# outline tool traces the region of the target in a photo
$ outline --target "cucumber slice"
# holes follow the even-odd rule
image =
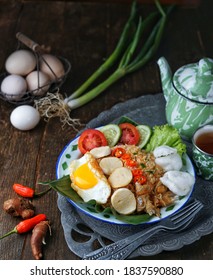
[[[108,125],[101,127],[100,130],[105,136],[107,140],[109,146],[111,147],[115,146],[118,142],[121,136],[121,130],[119,126],[115,124],[108,124]]]
[[[143,148],[147,143],[148,142],[152,132],[150,127],[146,125],[139,125],[137,126],[136,127],[139,132],[140,136],[139,144],[138,142],[137,146],[139,146],[141,148]]]

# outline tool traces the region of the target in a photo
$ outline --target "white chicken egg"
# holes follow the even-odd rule
[[[160,166],[166,171],[173,170],[180,170],[182,167],[182,160],[180,156],[177,152],[177,149],[164,145],[156,148],[155,149],[153,152],[153,153],[155,157],[155,162]]]
[[[43,54],[40,60],[40,70],[45,73],[49,76],[51,80],[54,80],[58,78],[61,78],[65,73],[64,67],[62,63],[57,57],[50,54]]]
[[[107,180],[97,162],[95,158],[89,152],[80,158],[72,161],[70,167],[70,177],[72,182],[71,186],[79,195],[86,203],[90,200],[96,200],[96,202],[102,204],[106,203],[111,193],[111,188]]]
[[[195,182],[195,177],[190,174],[186,172],[174,170],[170,171],[167,171],[160,179],[160,181],[174,193],[180,196],[187,195],[190,191]]]
[[[45,94],[48,91],[50,84],[49,85],[50,80],[48,75],[40,71],[34,71],[29,74],[28,74],[26,78],[28,89],[30,91],[36,96],[41,96]]]
[[[5,97],[9,100],[15,100],[17,101],[21,99],[25,94],[27,89],[27,85],[26,81],[23,77],[19,75],[11,74],[4,78],[1,85],[1,92],[5,94]]]
[[[24,76],[28,74],[35,69],[36,65],[36,60],[35,56],[31,51],[27,50],[18,50],[14,52],[7,58],[7,59],[5,63],[5,68],[8,73],[20,75]]]
[[[10,119],[12,125],[17,129],[25,131],[33,129],[39,122],[40,120],[40,115],[38,111],[33,107],[29,105],[22,105],[17,107],[11,112]]]

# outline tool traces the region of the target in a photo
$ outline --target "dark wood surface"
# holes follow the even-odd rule
[[[2,74],[5,70],[4,65],[6,59],[17,47],[16,32],[22,32],[38,43],[51,46],[52,53],[65,57],[71,61],[72,69],[61,91],[69,95],[75,89],[94,71],[113,50],[130,10],[130,1],[7,1],[0,1],[0,69]],[[82,123],[86,123],[117,103],[146,94],[155,94],[161,92],[161,85],[156,61],[158,57],[163,55],[168,59],[173,71],[185,64],[197,61],[204,56],[213,57],[213,19],[212,15],[213,1],[180,1],[187,4],[180,5],[174,10],[167,23],[166,30],[160,47],[154,58],[142,69],[120,80],[101,95],[86,105],[70,113],[72,117],[79,118]],[[31,131],[23,132],[16,129],[10,124],[10,115],[15,106],[0,99],[0,206],[6,199],[17,197],[11,189],[14,182],[32,186],[39,190],[38,182],[55,179],[55,167],[58,156],[65,145],[75,136],[76,132],[69,126],[62,128],[62,124],[57,117],[46,122],[42,119],[38,126]],[[52,236],[47,238],[45,247],[43,247],[44,259],[49,260],[56,259],[61,260],[80,259],[69,250],[65,241],[60,219],[60,212],[57,206],[57,193],[52,191],[42,197],[33,201],[37,212],[44,212],[52,223]],[[209,234],[192,244],[174,252],[163,252],[158,255],[146,258],[141,256],[140,259],[197,259],[202,260],[213,259],[213,234]],[[33,259],[30,247],[30,241],[31,233],[23,235],[12,235],[0,241],[0,260],[29,260]],[[11,217],[1,209],[0,214],[0,236],[13,228],[20,220]],[[141,13],[145,15],[154,8],[152,4],[140,3]]]

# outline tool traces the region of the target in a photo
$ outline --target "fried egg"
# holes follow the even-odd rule
[[[167,171],[160,179],[161,182],[167,187],[175,194],[180,195],[180,196],[187,195],[190,191],[195,182],[195,177],[190,174],[186,172],[174,170],[172,171]]]
[[[180,170],[182,167],[182,160],[180,156],[177,152],[177,149],[164,145],[157,147],[153,152],[155,159],[156,164],[157,164],[162,167],[165,171],[174,170]]]
[[[102,170],[99,166],[95,158],[91,153],[87,152],[85,155],[80,158],[72,161],[70,167],[70,177],[72,182],[71,186],[86,203],[90,200],[96,200],[96,202],[102,204],[106,203],[111,193],[111,188],[109,183]]]

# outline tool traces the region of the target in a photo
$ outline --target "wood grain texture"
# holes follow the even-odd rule
[[[9,54],[13,52],[17,47],[16,33],[20,31],[39,43],[50,46],[53,54],[65,57],[71,62],[72,66],[71,72],[61,90],[65,94],[69,95],[75,89],[106,59],[113,50],[130,11],[130,1],[87,1],[0,1],[0,65],[1,73],[5,72],[4,63]],[[104,93],[88,104],[71,112],[71,117],[79,118],[83,125],[103,111],[109,109],[117,103],[142,95],[158,93],[162,90],[156,61],[159,56],[165,56],[171,65],[173,71],[185,64],[196,61],[205,56],[212,56],[213,35],[212,31],[213,21],[212,15],[213,1],[194,1],[194,5],[185,5],[177,7],[169,19],[162,42],[154,58],[142,69],[122,79],[112,86]],[[32,186],[39,190],[43,189],[39,182],[55,179],[55,168],[57,159],[64,146],[77,134],[70,126],[63,127],[58,118],[46,122],[42,119],[39,125],[32,131],[22,132],[15,129],[10,123],[9,119],[14,106],[4,101],[0,100],[0,204],[2,205],[5,200],[15,196],[11,188],[14,182]],[[64,239],[63,231],[60,221],[60,213],[57,207],[57,194],[52,191],[43,197],[33,200],[37,213],[46,213],[51,223],[52,235],[47,238],[47,244],[44,248],[44,259],[80,259],[70,251]],[[141,257],[141,259],[213,259],[213,235],[211,234],[202,238],[193,244],[174,252],[164,252],[159,255],[151,257]],[[0,241],[0,260],[22,260],[33,259],[30,247],[30,233],[21,236],[13,235]],[[0,211],[0,236],[12,229],[19,221]],[[144,16],[155,7],[151,4],[141,4],[141,12]]]

